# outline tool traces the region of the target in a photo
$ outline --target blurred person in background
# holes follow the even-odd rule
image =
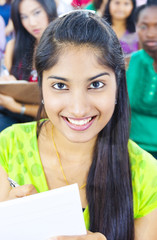
[[[142,48],[142,49],[137,52],[132,54],[127,72],[127,83],[129,96],[131,107],[131,128],[130,137],[144,149],[151,153],[157,159],[157,133],[156,129],[157,125],[157,1],[148,1],[148,3],[139,7],[137,10],[135,19],[136,21],[137,31]]]
[[[105,19],[110,23],[112,27],[120,41],[123,51],[126,57],[127,57],[133,52],[138,50],[138,39],[135,28],[134,17],[134,12],[136,8],[136,4],[135,0],[108,0],[104,14]]]
[[[51,21],[57,17],[56,9],[56,5],[54,0],[14,0],[12,4],[11,13],[15,31],[15,39],[13,39],[7,44],[5,56],[5,65],[8,70],[10,74],[9,76],[2,76],[0,80],[4,80],[8,81],[13,80],[26,80],[30,82],[37,81],[37,74],[35,70],[34,61],[34,54],[36,46],[49,23]],[[24,105],[21,103],[17,102],[11,97],[0,94],[0,131],[14,123],[32,121],[36,116],[38,109],[38,105]]]

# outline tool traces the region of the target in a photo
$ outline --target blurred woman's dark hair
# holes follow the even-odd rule
[[[19,12],[19,4],[23,1],[21,0],[15,0],[12,2],[11,9],[11,17],[13,22],[15,33],[15,45],[14,49],[12,65],[11,70],[11,74],[12,74],[18,79],[23,79],[28,80],[30,73],[32,69],[32,64],[35,45],[36,39],[29,33],[27,31],[23,26],[21,20]],[[56,18],[57,16],[55,0],[36,0],[44,9],[47,14],[49,21],[50,22]]]
[[[93,4],[96,9],[97,10],[98,10],[103,2],[103,0],[93,0]]]
[[[140,13],[145,9],[150,7],[157,6],[157,0],[148,0],[147,3],[140,6],[136,8],[135,13],[135,23],[137,23],[139,19]]]
[[[103,19],[85,10],[78,10],[64,16],[53,21],[46,30],[40,40],[36,53],[35,61],[39,79],[39,84],[42,97],[42,84],[43,72],[52,68],[62,56],[65,47],[78,47],[78,52],[84,47],[89,47],[98,53],[96,56],[99,64],[110,67],[115,72],[117,87],[117,101],[113,115],[109,122],[99,134],[97,140],[94,151],[92,164],[89,171],[87,182],[86,191],[90,217],[90,230],[94,232],[100,232],[104,234],[108,240],[134,240],[133,200],[132,187],[129,158],[127,145],[129,136],[129,109],[125,71],[125,65],[122,50],[118,40],[115,34],[107,22]],[[38,134],[40,134],[41,125],[38,121]],[[41,104],[41,110],[44,104]]]
[[[130,15],[126,20],[126,26],[127,30],[131,33],[135,32],[135,26],[134,15],[136,7],[136,0],[129,0],[131,1],[133,5],[133,9]],[[110,4],[112,0],[108,0],[108,2],[107,2],[104,14],[104,17],[109,24],[112,25],[112,17],[110,11]]]
[[[12,0],[6,0],[6,4],[11,4]]]

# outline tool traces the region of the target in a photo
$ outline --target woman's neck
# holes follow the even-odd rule
[[[54,127],[53,132],[53,136],[57,149],[58,150],[60,155],[64,162],[64,160],[65,160],[67,164],[82,164],[85,162],[89,162],[91,165],[93,152],[96,140],[96,138],[93,139],[87,142],[80,143],[76,142],[72,142],[70,141],[65,137],[57,130]],[[53,141],[52,144],[53,146]],[[52,133],[52,130],[51,131]]]
[[[116,19],[112,19],[112,27],[116,34],[119,39],[123,36],[127,29],[126,28],[126,21],[125,20],[121,20],[117,19],[119,20]]]

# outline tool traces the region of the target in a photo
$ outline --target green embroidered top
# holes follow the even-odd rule
[[[16,181],[19,185],[28,184],[33,184],[36,188],[38,192],[48,191],[48,187],[39,154],[37,140],[36,130],[37,126],[37,122],[32,122],[30,123],[20,124],[16,124],[6,129],[0,133],[0,164],[8,174],[9,177]],[[143,150],[130,140],[128,146],[130,158],[132,177],[133,192],[134,214],[134,218],[139,218],[146,215],[150,212],[157,208],[157,161],[148,153]],[[89,217],[88,206],[84,212],[84,217],[87,230],[89,227]]]

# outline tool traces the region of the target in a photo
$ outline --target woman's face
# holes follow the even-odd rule
[[[22,24],[27,31],[34,37],[39,41],[42,35],[42,34],[48,25],[49,23],[48,16],[44,9],[40,4],[40,3],[35,0],[22,0],[20,4],[19,5],[19,11],[21,19]]]
[[[127,19],[130,15],[133,9],[133,4],[131,0],[111,0],[109,7],[109,9],[112,19],[122,20]]]
[[[50,69],[43,72],[43,80],[42,87],[45,110],[56,131],[58,131],[71,142],[87,142],[96,138],[99,132],[104,128],[111,118],[113,114],[115,106],[116,90],[116,81],[114,72],[108,67],[99,64],[97,57],[99,52],[91,48],[83,47],[75,47],[69,46],[61,55],[56,65]]]

